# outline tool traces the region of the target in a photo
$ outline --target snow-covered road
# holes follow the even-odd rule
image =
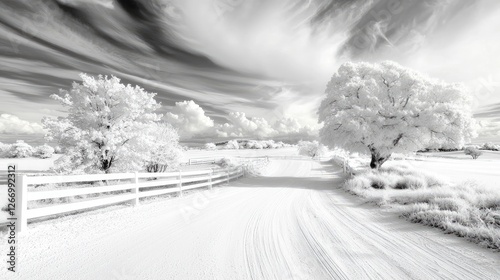
[[[214,190],[192,193],[179,198],[154,202],[136,207],[115,206],[113,210],[109,208],[31,225],[29,232],[20,239],[18,273],[15,277],[3,267],[0,279],[248,279],[500,279],[500,255],[434,229],[409,223],[372,205],[364,205],[359,198],[350,195],[338,188],[343,179],[337,169],[328,165],[309,160],[272,160],[263,177],[245,178]]]

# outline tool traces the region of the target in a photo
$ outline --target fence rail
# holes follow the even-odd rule
[[[63,176],[33,176],[20,173],[16,175],[16,195],[18,199],[15,206],[18,224],[17,231],[26,231],[28,220],[48,216],[119,203],[128,202],[135,206],[139,205],[141,198],[173,193],[177,193],[182,196],[183,191],[206,187],[210,189],[215,185],[228,182],[244,175],[244,170],[241,166],[232,168],[160,173],[130,173],[108,174],[75,175]],[[128,191],[126,192],[82,201],[28,209],[28,202],[37,200],[95,194],[115,191]],[[28,186],[48,184],[71,183],[80,183],[102,181],[109,183],[118,179],[117,184],[107,186],[74,188],[68,189],[41,191],[28,190]]]

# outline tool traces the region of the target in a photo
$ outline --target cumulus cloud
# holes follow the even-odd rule
[[[190,101],[177,102],[172,111],[165,116],[165,120],[178,129],[182,138],[186,139],[198,137],[225,138],[235,138],[242,137],[263,139],[261,138],[285,137],[289,135],[298,136],[302,135],[307,136],[315,135],[317,128],[314,128],[302,125],[294,118],[288,117],[276,120],[273,124],[269,123],[265,118],[259,117],[249,117],[243,112],[230,112],[227,117],[228,122],[220,124],[215,123],[210,117],[206,116],[205,111],[197,104],[192,100]]]
[[[234,126],[232,128],[236,131],[241,135],[245,136],[246,135],[253,136],[261,138],[266,137],[270,137],[275,136],[277,132],[276,132],[264,118],[257,117],[247,118],[245,113],[241,112],[230,112],[228,118]]]
[[[180,136],[188,138],[196,135],[203,134],[210,130],[214,125],[214,121],[209,117],[205,115],[205,111],[197,104],[191,100],[190,101],[176,102],[175,106],[172,111],[166,114],[165,119],[167,122],[171,123],[174,127],[178,128]]]
[[[41,125],[37,123],[32,123],[21,119],[16,116],[8,114],[0,114],[0,133],[7,134],[43,134],[44,131]]]
[[[276,121],[273,128],[281,134],[292,134],[299,133],[303,128],[297,120],[293,118],[287,117],[289,118],[284,118]]]

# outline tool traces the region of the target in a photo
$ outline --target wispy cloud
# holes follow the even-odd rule
[[[381,0],[368,1],[360,0],[255,0],[249,1],[235,0],[155,0],[151,1],[97,0],[56,0],[52,1],[0,1],[0,51],[2,95],[1,111],[31,121],[39,121],[45,113],[35,109],[41,105],[57,113],[57,104],[47,97],[61,88],[69,88],[80,72],[118,76],[125,82],[139,85],[150,91],[158,93],[157,98],[164,105],[163,114],[176,108],[175,103],[191,99],[201,106],[206,114],[217,123],[230,123],[229,112],[244,112],[247,119],[264,118],[270,126],[288,116],[293,116],[303,124],[316,126],[316,110],[329,79],[341,63],[350,60],[380,61],[389,59],[449,82],[464,82],[475,96],[474,108],[477,115],[500,116],[495,110],[486,111],[485,106],[499,102],[500,58],[497,53],[500,48],[500,2],[493,0],[419,1]]]

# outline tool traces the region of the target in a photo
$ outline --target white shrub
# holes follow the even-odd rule
[[[298,150],[300,155],[303,155],[311,157],[319,157],[327,153],[328,149],[317,141],[311,141],[313,142],[307,141],[299,141],[298,144]]]
[[[33,147],[21,140],[19,140],[15,142],[17,143],[12,144],[8,152],[8,157],[15,158],[25,158],[33,156],[34,152],[35,151]]]
[[[55,149],[50,146],[46,144],[45,144],[35,148],[35,152],[34,156],[44,159],[46,158],[50,158],[53,156]]]
[[[276,143],[277,148],[282,148],[286,147],[286,144],[281,141]]]
[[[253,149],[264,149],[264,147],[261,143],[257,142],[253,145]]]
[[[473,159],[477,159],[481,154],[482,156],[482,152],[478,149],[474,147],[467,147],[464,149],[464,153],[467,155],[470,155]]]
[[[207,150],[216,150],[217,148],[215,144],[213,143],[207,143],[204,145],[204,149]]]
[[[171,169],[177,167],[184,150],[179,144],[179,137],[176,130],[171,125],[164,123],[153,123],[146,127],[142,136],[133,140],[138,142],[137,143],[133,143],[135,147],[142,147],[142,151],[137,150],[141,156],[143,164],[148,172],[164,172],[167,168]]]
[[[237,141],[238,140],[230,140],[225,146],[226,149],[239,149],[239,145]]]
[[[55,148],[54,146],[54,153],[57,154],[62,154],[63,152],[61,147],[60,146],[56,146]]]
[[[216,164],[223,168],[232,167],[237,165],[234,159],[230,158],[223,158],[219,160]]]
[[[490,142],[486,142],[488,143],[484,143],[482,147],[481,148],[481,149],[486,150],[499,151],[500,149],[500,145],[494,144]]]

